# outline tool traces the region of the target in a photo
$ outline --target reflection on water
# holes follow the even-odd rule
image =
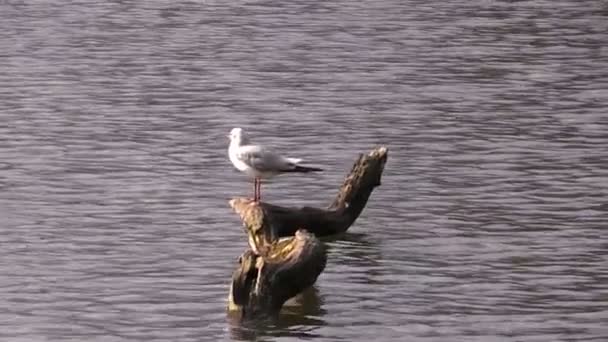
[[[507,1],[431,2],[383,0],[319,2],[216,1],[4,1],[0,6],[0,216],[0,341],[115,341],[288,340],[312,338],[355,341],[519,341],[604,340],[606,335],[608,279],[606,234],[608,186],[608,91],[605,4],[597,1]],[[284,176],[264,185],[268,202],[290,206],[327,206],[358,154],[385,143],[391,151],[381,186],[372,194],[368,206],[348,233],[328,240],[329,262],[311,293],[272,322],[236,323],[226,313],[226,301],[234,260],[247,246],[240,222],[227,205],[229,198],[251,195],[250,184],[228,163],[226,134],[236,125],[250,131],[256,140],[322,166],[327,171],[310,177]]]
[[[318,289],[313,286],[287,302],[279,317],[260,320],[242,320],[237,316],[229,314],[230,329],[231,337],[235,340],[252,341],[256,341],[264,338],[286,336],[306,339],[321,336],[314,333],[315,328],[326,324],[322,318],[326,311],[322,309],[322,301]]]

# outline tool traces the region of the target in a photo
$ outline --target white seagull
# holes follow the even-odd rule
[[[301,159],[284,157],[259,145],[251,145],[241,128],[233,128],[228,136],[231,140],[228,151],[229,157],[235,168],[254,179],[254,201],[258,202],[261,198],[261,180],[270,178],[281,173],[295,172],[306,173],[316,171],[323,171],[319,168],[298,165]]]

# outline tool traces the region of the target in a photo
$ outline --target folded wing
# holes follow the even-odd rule
[[[243,162],[255,169],[261,172],[282,172],[289,171],[295,168],[297,159],[285,158],[275,152],[265,149],[260,146],[255,146],[242,146],[239,150],[237,157]]]

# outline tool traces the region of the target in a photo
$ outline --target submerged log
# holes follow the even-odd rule
[[[229,310],[238,312],[243,317],[264,317],[277,314],[287,300],[295,296],[307,288],[312,286],[326,265],[327,256],[324,246],[315,236],[303,230],[298,230],[293,237],[281,239],[267,246],[266,253],[259,255],[250,249],[243,253],[239,259],[239,265],[234,273],[229,298]]]
[[[241,255],[237,269],[234,273],[229,299],[229,310],[239,312],[244,316],[277,314],[285,301],[311,286],[325,267],[326,259],[326,250],[316,236],[326,236],[344,232],[351,226],[362,211],[374,188],[380,185],[381,177],[387,158],[388,150],[384,147],[379,147],[366,154],[360,155],[341,187],[335,199],[327,209],[306,207],[298,208],[283,207],[244,198],[237,198],[230,201],[230,206],[240,215],[247,233],[250,249]]]

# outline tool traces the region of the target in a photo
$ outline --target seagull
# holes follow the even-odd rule
[[[230,142],[228,152],[230,160],[236,169],[243,172],[250,177],[254,179],[254,201],[259,202],[261,198],[261,180],[270,178],[282,173],[296,172],[301,173],[305,173],[319,171],[323,171],[322,169],[313,167],[299,165],[302,159],[284,157],[262,146],[249,144],[249,141],[241,128],[233,128],[229,134]]]

